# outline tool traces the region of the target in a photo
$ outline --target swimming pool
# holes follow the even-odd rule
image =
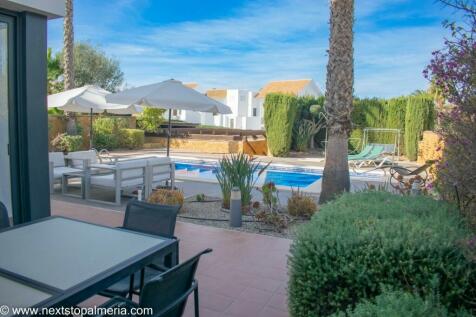
[[[304,188],[321,179],[322,175],[321,171],[307,171],[304,169],[294,168],[284,169],[273,166],[269,166],[265,172],[258,178],[257,183],[258,185],[272,182],[279,186],[283,186],[297,188]],[[177,175],[181,175],[191,177],[197,177],[203,179],[216,180],[216,175],[217,165],[212,163],[175,162],[175,167]]]

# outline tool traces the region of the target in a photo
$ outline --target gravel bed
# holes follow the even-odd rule
[[[204,225],[241,231],[261,234],[292,239],[294,238],[297,227],[308,221],[296,220],[291,223],[289,227],[279,232],[274,230],[273,227],[260,223],[254,221],[252,216],[243,215],[243,222],[241,228],[231,228],[229,225],[229,214],[221,209],[221,201],[198,202],[194,201],[186,200],[178,216],[179,221],[187,222]],[[201,218],[199,219],[190,219],[192,218]]]

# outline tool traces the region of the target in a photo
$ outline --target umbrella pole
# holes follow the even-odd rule
[[[170,147],[171,129],[171,109],[169,109],[168,120],[168,125],[167,142],[167,157],[169,157],[170,151]]]
[[[90,140],[89,141],[90,145],[90,149],[94,148],[93,147],[93,108],[91,108],[90,111],[90,127],[89,136]]]

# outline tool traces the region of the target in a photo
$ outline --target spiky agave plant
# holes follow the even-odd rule
[[[240,189],[241,193],[242,206],[246,208],[250,204],[252,197],[252,190],[255,185],[258,178],[266,169],[270,165],[261,166],[254,158],[242,153],[236,154],[226,155],[219,161],[216,176],[222,191],[223,199],[223,208],[230,208],[230,199],[231,189],[236,186]]]

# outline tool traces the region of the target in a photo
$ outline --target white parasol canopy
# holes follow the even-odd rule
[[[113,104],[107,103],[105,96],[111,93],[110,92],[99,87],[91,85],[85,85],[87,86],[80,87],[54,94],[48,96],[48,108],[58,108],[62,110],[70,112],[97,113],[102,113],[105,111],[112,114],[133,114],[141,111],[140,107],[133,105]]]
[[[111,94],[106,96],[107,102],[117,104],[130,105],[135,104],[143,106],[165,109],[169,109],[167,144],[167,156],[169,155],[170,147],[171,123],[171,109],[184,110],[188,110],[200,112],[208,112],[216,114],[231,114],[232,112],[228,106],[206,96],[191,88],[184,85],[178,80],[171,79],[162,82],[138,87]]]
[[[171,79],[158,83],[138,87],[111,94],[106,96],[106,101],[115,104],[130,105],[135,104],[149,107],[153,107],[165,109],[169,109],[188,110],[202,112],[207,112],[225,114],[231,114],[232,112],[228,106],[221,103],[202,94],[195,90],[184,85],[180,81]]]

